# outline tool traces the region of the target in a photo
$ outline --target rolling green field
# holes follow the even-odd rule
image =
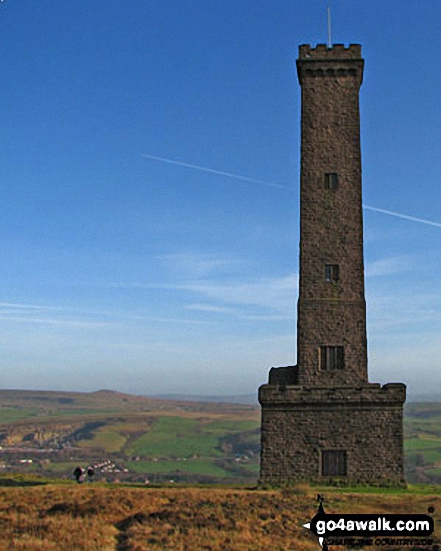
[[[227,420],[221,421],[209,421],[179,417],[158,417],[151,430],[132,443],[127,450],[130,455],[152,455],[156,457],[168,457],[172,456],[188,458],[194,456],[222,456],[221,439],[230,434],[237,434],[257,427],[256,422]]]
[[[198,474],[216,477],[226,478],[232,476],[230,472],[214,464],[212,460],[208,458],[203,459],[192,459],[184,461],[169,460],[158,462],[148,461],[128,462],[128,466],[136,472],[153,474],[158,473],[168,474],[179,473]]]
[[[441,483],[441,404],[435,403],[414,403],[406,405],[405,410],[404,427],[405,439],[404,443],[407,478],[415,482],[420,482]]]
[[[37,414],[37,410],[28,409],[8,408],[2,408],[0,411],[0,422],[3,426],[3,424],[12,423],[16,421],[19,421],[31,418],[35,418]]]

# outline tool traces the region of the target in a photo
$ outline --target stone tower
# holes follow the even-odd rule
[[[326,47],[303,45],[299,50],[297,69],[302,92],[301,129],[300,262],[296,366],[270,369],[269,383],[259,387],[259,399],[262,409],[261,482],[326,481],[338,478],[350,483],[404,483],[402,417],[406,386],[400,382],[383,385],[368,383],[367,364],[366,314],[364,287],[359,92],[363,75],[363,62],[360,45]]]

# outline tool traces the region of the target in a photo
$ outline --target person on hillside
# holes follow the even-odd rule
[[[93,482],[94,474],[95,474],[94,469],[92,466],[89,466],[87,470],[88,482]]]
[[[77,466],[74,471],[73,474],[76,480],[79,484],[83,482],[84,480],[84,473],[83,469],[79,466]]]

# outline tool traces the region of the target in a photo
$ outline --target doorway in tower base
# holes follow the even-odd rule
[[[321,452],[320,469],[320,474],[323,476],[347,476],[347,452],[344,450],[324,450]]]

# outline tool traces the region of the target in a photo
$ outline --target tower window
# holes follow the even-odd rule
[[[329,370],[344,369],[344,346],[320,346],[320,370]]]
[[[347,462],[346,451],[338,450],[326,450],[322,451],[321,458],[321,474],[324,476],[347,476]]]
[[[329,264],[325,265],[325,281],[328,282],[335,282],[339,281],[339,265],[333,264]]]
[[[334,190],[338,189],[339,182],[338,181],[338,174],[336,173],[326,173],[325,176],[325,188],[327,189]]]

